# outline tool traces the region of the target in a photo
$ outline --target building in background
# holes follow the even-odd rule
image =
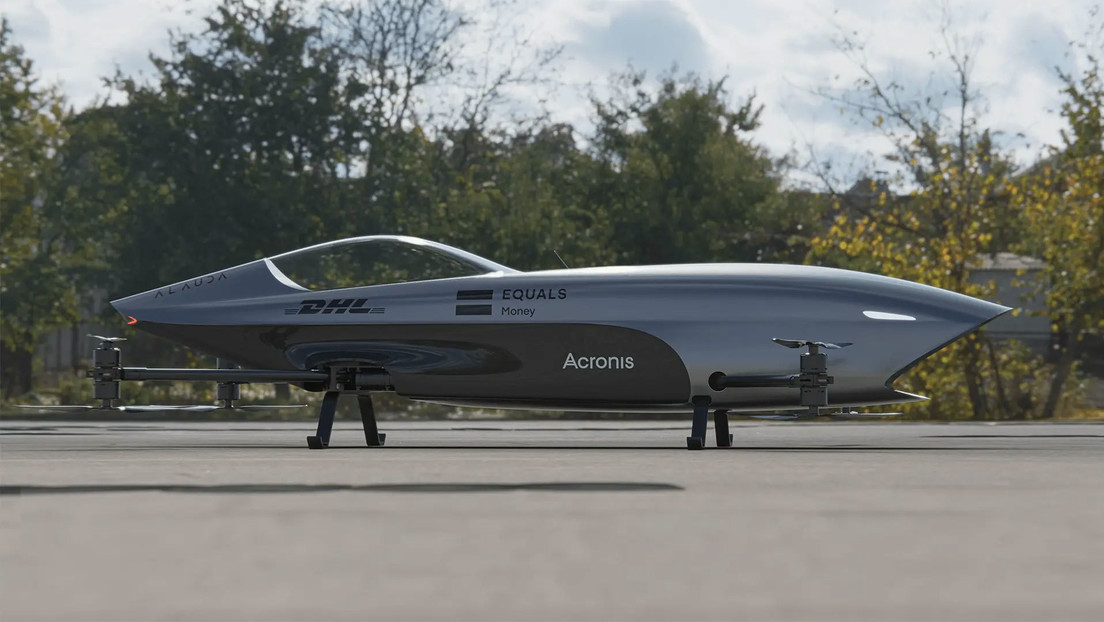
[[[978,284],[993,284],[995,292],[991,300],[1017,310],[992,321],[986,328],[987,333],[996,339],[1019,340],[1041,355],[1047,355],[1051,349],[1053,339],[1049,320],[1046,315],[1045,296],[1038,288],[1045,263],[1041,260],[1008,252],[1001,252],[991,255],[980,256],[971,274],[971,281]]]

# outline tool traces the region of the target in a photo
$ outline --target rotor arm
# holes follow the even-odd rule
[[[727,375],[722,372],[716,372],[709,377],[709,387],[717,392],[729,388],[771,388],[776,387],[795,388],[800,386],[799,382],[800,376],[796,374],[788,375],[753,375],[747,376]]]
[[[808,416],[819,416],[820,408],[828,405],[828,386],[834,383],[834,377],[828,374],[827,356],[821,349],[836,350],[852,345],[850,342],[832,343],[817,341],[773,338],[774,343],[792,349],[807,348],[806,352],[800,355],[799,373],[787,375],[755,375],[745,376],[729,375],[719,371],[712,374],[709,378],[709,385],[715,392],[730,388],[800,388],[800,404],[808,409]]]
[[[120,367],[118,379],[126,381],[161,380],[210,381],[228,383],[288,383],[293,382],[328,381],[330,376],[326,372],[306,370],[231,369],[156,368],[134,367]]]

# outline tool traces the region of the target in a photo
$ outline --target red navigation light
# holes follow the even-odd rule
[[[137,324],[138,320],[132,316],[126,316],[130,319],[127,323],[128,325],[132,325]]]

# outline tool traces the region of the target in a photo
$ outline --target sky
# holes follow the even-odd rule
[[[540,96],[552,119],[572,123],[586,134],[590,93],[601,97],[610,76],[631,66],[656,77],[674,66],[710,79],[723,78],[734,103],[753,93],[764,108],[761,126],[751,137],[776,157],[791,153],[799,163],[811,156],[832,161],[843,178],[886,168],[880,157],[889,147],[878,131],[841,112],[839,105],[817,94],[818,90],[849,87],[858,75],[856,65],[832,43],[842,35],[864,43],[867,63],[880,80],[900,82],[909,96],[938,93],[951,85],[938,23],[944,8],[952,16],[953,32],[976,51],[971,79],[982,97],[981,123],[1000,132],[999,139],[1026,166],[1048,145],[1059,142],[1061,86],[1055,67],[1077,72],[1076,56],[1067,55],[1070,41],[1092,39],[1086,33],[1089,23],[1093,0],[977,0],[973,2],[890,0],[521,0],[514,6],[518,25],[538,44],[564,46],[556,65],[556,82]],[[44,82],[57,84],[78,109],[105,93],[101,78],[120,68],[126,73],[149,72],[148,53],[167,54],[169,28],[195,29],[210,0],[1,0],[0,8],[12,25],[15,40],[26,48]],[[537,95],[526,92],[519,97],[520,106],[536,105]],[[809,176],[794,172],[792,183],[811,183]],[[1104,43],[1098,32],[1092,43],[1104,54]]]

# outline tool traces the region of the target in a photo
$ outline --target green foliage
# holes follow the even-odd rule
[[[1088,52],[1085,71],[1079,77],[1063,74],[1065,101],[1062,107],[1062,116],[1068,126],[1062,133],[1063,145],[1053,148],[1051,158],[1012,189],[1027,223],[1023,246],[1039,254],[1045,261],[1042,283],[1047,303],[1047,312],[1062,348],[1043,411],[1045,416],[1052,416],[1059,410],[1059,400],[1081,348],[1088,337],[1104,337],[1104,143],[1104,76],[1099,58]]]
[[[85,244],[81,237],[82,228],[71,208],[72,200],[58,182],[64,174],[63,153],[68,135],[66,124],[68,115],[62,98],[54,88],[40,86],[35,78],[31,60],[26,57],[22,47],[12,42],[9,23],[5,19],[0,22],[0,347],[4,360],[2,387],[4,395],[21,394],[31,389],[31,353],[41,337],[52,328],[69,323],[79,317],[78,294],[74,286],[72,269],[81,261]]]
[[[851,94],[831,97],[884,133],[893,148],[887,159],[902,165],[898,179],[869,183],[870,201],[856,200],[856,192],[840,198],[833,224],[825,234],[814,239],[809,259],[919,282],[984,299],[993,296],[992,285],[971,279],[973,269],[984,255],[1007,249],[1008,241],[1022,237],[1022,218],[1012,202],[1011,160],[994,147],[989,130],[981,128],[974,113],[978,96],[970,83],[971,51],[951,43],[958,40],[943,31],[953,80],[956,116],[946,116],[939,98],[911,102],[901,97],[893,84],[883,85],[863,60],[859,60],[862,77]],[[1039,356],[1013,343],[993,344],[983,332],[970,335],[923,361],[896,383],[899,389],[935,396],[933,403],[906,405],[907,414],[951,419],[967,411],[973,419],[1013,418],[1018,419],[1053,415],[1055,411],[1039,408],[1053,369]],[[862,49],[851,43],[845,43],[844,52]],[[891,191],[894,186],[908,190],[897,195]]]
[[[992,296],[991,286],[971,280],[971,270],[981,256],[995,250],[991,245],[996,225],[993,204],[1006,201],[999,189],[1002,183],[989,166],[988,141],[982,140],[963,155],[952,145],[943,145],[937,152],[939,160],[930,164],[942,171],[907,195],[895,196],[874,184],[870,186],[876,197],[873,205],[859,210],[847,210],[842,202],[832,225],[824,235],[814,239],[810,259],[918,282],[985,299]],[[1031,413],[1017,409],[1025,402],[999,399],[1004,384],[1014,384],[1011,376],[1017,373],[1001,366],[1002,359],[986,355],[992,346],[983,335],[974,334],[933,355],[908,373],[897,386],[904,390],[938,397],[933,403],[909,406],[909,413],[925,412],[930,416],[947,417],[960,412],[971,412],[974,419],[1001,417],[1025,418]],[[1030,356],[1030,364],[1037,367],[1041,362]]]
[[[1062,132],[1063,144],[1053,149],[1052,160],[1038,172],[1026,176],[1018,188],[1018,204],[1024,211],[1028,225],[1025,246],[1036,248],[1045,260],[1047,307],[1053,322],[1081,336],[1089,334],[1104,335],[1104,144],[1104,77],[1100,63],[1095,57],[1089,56],[1090,65],[1078,79],[1064,74],[1066,100],[1062,107],[1062,116],[1069,126]]]
[[[871,201],[838,200],[832,224],[823,220],[830,198],[781,188],[784,163],[773,158],[753,140],[762,108],[752,96],[734,101],[721,81],[669,74],[654,82],[633,71],[612,80],[610,97],[592,101],[593,135],[541,118],[495,127],[488,110],[505,97],[504,86],[540,81],[543,52],[528,73],[513,66],[496,75],[481,74],[463,51],[475,21],[462,7],[440,0],[325,0],[219,0],[198,32],[174,33],[166,57],[152,57],[152,79],[115,74],[109,96],[73,116],[55,90],[36,85],[30,63],[4,23],[0,40],[0,300],[5,396],[29,389],[30,352],[48,330],[74,321],[87,293],[74,284],[87,281],[120,296],[320,241],[378,233],[404,233],[443,241],[523,270],[559,268],[554,249],[572,266],[720,261],[816,261],[887,274],[985,298],[992,294],[989,285],[971,280],[973,263],[983,254],[1016,247],[1047,259],[1048,310],[1067,347],[1054,367],[1022,348],[973,336],[945,349],[908,374],[900,387],[938,397],[916,415],[979,418],[1049,416],[1073,405],[1077,344],[1104,331],[1101,78],[1094,56],[1087,74],[1066,80],[1066,140],[1047,165],[1017,183],[1010,164],[977,121],[969,50],[949,49],[957,101],[905,101],[894,84],[882,85],[869,70],[850,93],[830,96],[887,134],[899,177],[870,184]],[[204,360],[134,342],[128,353],[150,363],[204,364]],[[453,114],[428,109],[425,102],[443,87],[463,92]],[[160,385],[140,389],[154,402],[182,395]],[[358,279],[335,268],[318,277]],[[861,60],[861,46],[845,49]],[[464,81],[482,75],[474,89]]]
[[[153,58],[157,81],[148,85],[119,74],[112,82],[127,103],[108,110],[122,136],[112,147],[125,175],[117,181],[118,195],[130,190],[135,196],[123,208],[115,227],[128,233],[118,239],[117,291],[136,291],[261,256],[319,241],[324,229],[335,229],[348,209],[347,182],[341,172],[347,168],[349,137],[338,130],[345,121],[341,100],[344,84],[334,52],[320,43],[318,28],[307,23],[297,3],[279,1],[268,5],[226,0],[206,20],[207,29],[198,34],[176,34],[170,58]]]
[[[577,148],[571,127],[556,124],[533,133],[519,132],[513,135],[487,136],[475,133],[473,127],[451,132],[436,145],[439,155],[427,168],[440,182],[428,214],[405,210],[416,219],[404,220],[404,229],[418,235],[439,239],[520,269],[560,268],[552,250],[556,250],[575,267],[606,264],[611,258],[609,229],[600,205],[592,203],[586,179],[595,166],[591,158]]]
[[[595,156],[599,164],[594,178],[592,197],[604,208],[611,226],[610,236],[617,250],[615,257],[618,263],[640,264],[727,260],[752,261],[785,257],[788,237],[785,229],[796,226],[792,214],[782,210],[777,170],[764,152],[747,138],[757,126],[761,109],[751,96],[733,111],[722,81],[703,82],[692,76],[663,78],[655,92],[646,88],[643,74],[629,73],[617,80],[617,94],[607,102],[594,102],[596,115]]]

